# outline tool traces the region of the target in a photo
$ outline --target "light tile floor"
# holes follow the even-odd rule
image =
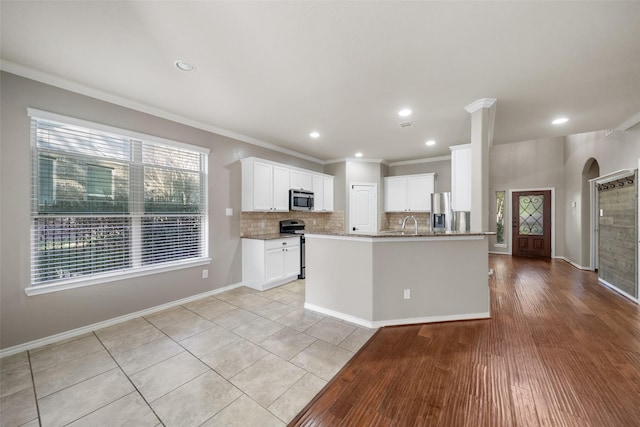
[[[263,292],[242,287],[67,340],[0,359],[0,423],[3,427],[18,426],[107,426],[121,425],[150,426],[284,426],[299,412],[372,335],[374,331],[326,317],[304,309],[304,281],[297,281]]]

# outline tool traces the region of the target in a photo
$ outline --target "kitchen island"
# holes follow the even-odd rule
[[[384,232],[376,235],[331,234],[306,234],[306,260],[307,270],[305,308],[368,327],[489,318],[488,257],[488,236],[495,233],[471,232],[457,232],[414,235]]]

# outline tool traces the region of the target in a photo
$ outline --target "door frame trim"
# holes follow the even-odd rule
[[[598,269],[599,259],[598,248],[599,250],[599,195],[595,181],[591,180],[589,181],[590,189],[590,231],[589,235],[590,241],[590,259],[589,270],[594,271]]]
[[[551,258],[555,258],[556,250],[555,252],[556,230],[556,194],[555,196],[556,188],[554,187],[538,187],[534,188],[525,188],[509,189],[508,192],[509,202],[506,210],[508,214],[504,216],[510,220],[512,217],[512,202],[511,202],[514,192],[543,191],[551,191]],[[512,245],[512,227],[504,227],[509,229],[508,248],[508,254],[511,255],[513,250]],[[505,241],[507,236],[505,234]]]
[[[376,231],[372,233],[377,232],[379,224],[379,217],[378,219],[379,211],[378,186],[378,184],[374,182],[348,182],[349,205],[348,218],[348,223],[345,217],[345,221],[348,225],[347,230],[349,234],[355,234],[352,230],[352,223],[351,225],[352,217],[351,196],[352,186],[358,185],[365,186],[374,186],[376,201],[375,205],[376,211],[374,217],[374,227]]]

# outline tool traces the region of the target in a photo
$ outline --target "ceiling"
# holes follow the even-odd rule
[[[469,142],[471,117],[463,108],[479,98],[497,98],[494,143],[499,144],[613,128],[640,112],[640,2],[292,2],[153,2],[109,2],[1,1],[1,55],[4,70],[29,70],[108,94],[249,141],[265,142],[321,160],[351,157],[359,150],[368,158],[399,161],[448,155],[450,146]],[[178,58],[196,66],[196,71],[182,72],[173,65]],[[571,119],[563,126],[553,126],[550,121],[561,115]],[[396,113],[407,106],[414,113],[404,120]],[[409,120],[414,125],[403,129],[399,123]],[[321,134],[316,140],[308,136],[314,130]],[[430,148],[424,144],[429,138],[437,142]]]

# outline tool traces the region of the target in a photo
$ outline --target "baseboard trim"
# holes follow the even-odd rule
[[[559,259],[564,261],[581,270],[584,270],[591,271],[591,268],[589,267],[582,266],[578,264],[567,258],[560,256],[556,256],[555,259]]]
[[[614,285],[607,281],[599,277],[598,278],[598,282],[603,285],[617,293],[630,300],[636,303],[636,304],[640,304],[640,299],[636,298],[622,290],[618,288]]]
[[[487,319],[491,317],[489,312],[475,313],[455,315],[419,317],[377,321],[370,321],[340,312],[311,304],[305,302],[304,307],[307,309],[365,327],[374,329],[387,326],[394,326],[427,323],[447,322],[452,321],[470,320]]]
[[[15,354],[38,347],[50,344],[85,334],[100,329],[118,324],[136,318],[171,308],[203,298],[214,295],[240,287],[245,285],[242,283],[237,283],[231,285],[209,291],[174,301],[149,308],[107,320],[53,335],[24,343],[4,349],[0,349],[0,358]]]
[[[370,321],[340,312],[304,302],[304,308],[313,311],[332,317],[362,326],[369,328],[374,328],[373,323]]]

